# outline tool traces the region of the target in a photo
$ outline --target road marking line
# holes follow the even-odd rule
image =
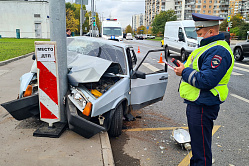
[[[239,63],[235,63],[235,65],[238,65],[249,68],[249,65],[247,65]]]
[[[246,102],[249,103],[249,100],[235,94],[229,94],[232,96]]]
[[[163,127],[159,128],[138,128],[123,130],[126,131],[151,131],[166,130],[173,130],[179,128],[188,129],[188,127]]]
[[[190,159],[192,156],[192,151],[190,151],[186,156],[179,164],[178,166],[188,166],[190,163]],[[217,130],[222,126],[218,125],[216,126],[214,126],[212,132],[212,137],[214,134],[215,132],[216,134]]]
[[[245,75],[240,73],[234,72],[232,72],[232,75]]]
[[[247,69],[242,68],[234,66],[233,68],[239,70],[247,72],[249,72],[249,70]]]
[[[157,68],[148,63],[143,63],[144,66],[148,68],[154,72],[161,70]]]

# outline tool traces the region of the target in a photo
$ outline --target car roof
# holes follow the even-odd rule
[[[116,41],[108,40],[102,38],[96,37],[79,36],[74,36],[76,37],[67,37],[70,38],[74,38],[79,39],[86,40],[94,42],[99,42],[104,43],[110,45],[121,47],[126,48],[127,46],[125,43]]]

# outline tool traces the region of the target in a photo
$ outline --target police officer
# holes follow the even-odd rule
[[[187,105],[186,111],[191,141],[192,152],[193,156],[190,161],[190,166],[208,166],[212,165],[212,156],[211,147],[212,137],[213,121],[217,118],[221,103],[223,103],[227,97],[228,93],[228,89],[227,85],[229,81],[234,65],[233,53],[230,47],[227,43],[223,34],[219,34],[219,20],[223,20],[223,18],[219,17],[195,13],[193,13],[192,16],[195,23],[197,38],[199,44],[199,48],[195,49],[188,58],[184,66],[179,60],[180,67],[175,67],[174,71],[178,76],[182,76],[182,81],[179,89],[180,95],[184,100]]]

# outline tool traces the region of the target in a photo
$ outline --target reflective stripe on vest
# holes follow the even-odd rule
[[[232,63],[226,73],[217,86],[210,90],[213,95],[215,96],[219,95],[219,99],[223,102],[227,97],[228,93],[228,89],[227,85],[229,81],[233,68],[234,64],[234,60],[232,51],[230,47],[225,41],[220,40],[211,43],[205,46],[201,47],[197,49],[192,52],[184,66],[192,68],[196,71],[190,74],[188,79],[188,83],[183,81],[180,85],[180,95],[181,97],[190,101],[195,101],[199,98],[201,90],[195,87],[195,79],[192,80],[192,83],[190,82],[192,77],[195,73],[195,72],[199,72],[198,60],[201,55],[210,48],[219,45],[225,48],[229,51],[230,54],[232,59]]]

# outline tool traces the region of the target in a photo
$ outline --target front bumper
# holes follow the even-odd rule
[[[86,138],[90,138],[96,134],[102,131],[106,131],[107,130],[103,127],[85,119],[81,117],[77,114],[77,112],[76,108],[70,100],[70,99],[67,98],[66,104],[66,108],[68,121],[69,128],[73,131],[82,136]]]
[[[38,94],[30,96],[14,100],[4,103],[0,104],[17,120],[23,120],[36,115],[39,115],[39,103]]]

